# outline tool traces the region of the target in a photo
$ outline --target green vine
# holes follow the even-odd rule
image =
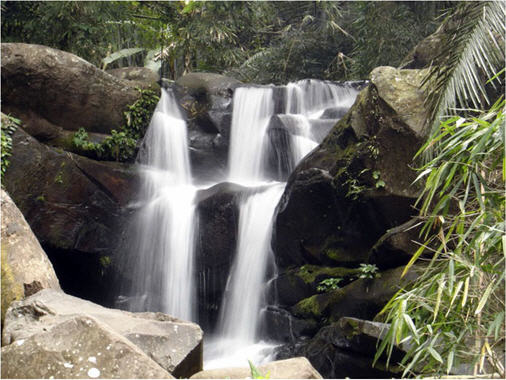
[[[133,138],[138,139],[144,136],[155,108],[159,100],[159,97],[155,91],[147,89],[145,90],[138,88],[140,95],[139,99],[131,105],[127,106],[127,111],[124,112],[125,120],[125,126],[121,129]]]
[[[12,135],[15,131],[20,125],[21,121],[11,116],[2,114],[1,121],[1,178],[2,184],[7,168],[10,163],[8,158],[12,155]]]

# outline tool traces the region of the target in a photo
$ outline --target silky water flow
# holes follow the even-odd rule
[[[328,110],[349,109],[359,91],[350,86],[315,80],[305,80],[282,86],[283,103],[276,109],[274,86],[240,87],[234,92],[228,165],[229,170],[227,181],[237,183],[247,189],[242,193],[239,208],[239,221],[236,251],[219,314],[218,327],[205,339],[205,369],[242,365],[247,366],[249,360],[258,365],[271,358],[276,342],[260,342],[258,334],[261,324],[262,310],[266,307],[265,295],[268,273],[275,273],[271,241],[275,211],[286,185],[287,176],[301,159],[319,144],[338,119],[324,115]],[[128,291],[127,308],[134,311],[161,311],[182,319],[198,322],[196,315],[196,285],[194,239],[196,235],[195,202],[198,187],[194,185],[191,173],[186,123],[170,90],[162,90],[162,96],[156,108],[144,140],[138,159],[142,180],[141,201],[129,250],[134,253],[128,266],[133,269],[132,281]],[[273,179],[267,158],[274,144],[270,140],[269,129],[272,117],[278,117],[288,137],[289,148],[276,154],[290,164],[287,173]]]

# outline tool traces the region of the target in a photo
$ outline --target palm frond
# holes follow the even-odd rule
[[[501,1],[490,1],[486,2],[466,2],[459,5],[455,12],[445,19],[441,27],[444,33],[442,53],[436,57],[423,84],[427,95],[426,104],[432,126],[432,134],[438,128],[441,117],[447,114],[457,106],[481,108],[490,105],[485,88],[486,79],[493,77],[504,65],[505,4]]]

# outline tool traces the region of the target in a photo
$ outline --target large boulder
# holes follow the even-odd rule
[[[120,237],[119,231],[126,220],[128,203],[136,197],[138,178],[136,173],[131,166],[112,162],[98,162],[70,153],[47,147],[25,133],[21,127],[12,135],[13,149],[9,168],[3,182],[6,189],[27,220],[30,226],[51,260],[64,290],[78,296],[103,302],[109,287],[104,277],[113,252]]]
[[[322,379],[321,375],[315,370],[307,359],[303,357],[298,357],[285,360],[275,361],[258,367],[257,370],[262,377],[273,379]],[[251,378],[252,374],[250,368],[225,368],[223,369],[215,369],[202,371],[192,376],[191,379],[242,379]]]
[[[202,369],[203,341],[203,333],[199,326],[193,323],[182,321],[161,313],[135,313],[105,308],[96,304],[52,290],[46,289],[23,301],[13,303],[6,316],[2,345],[16,346],[33,337],[36,342],[44,332],[62,324],[71,321],[78,315],[95,318],[102,325],[102,329],[112,333],[121,335],[135,345],[162,367],[177,377],[188,377]],[[91,346],[95,353],[89,355],[98,356],[97,352],[105,352]],[[59,331],[63,331],[59,327],[55,328]]]
[[[1,225],[1,243],[2,292],[1,296],[2,324],[8,307],[11,302],[31,295],[44,288],[50,288],[60,290],[60,286],[52,265],[22,214],[7,193],[1,188],[1,212],[2,216]]]
[[[225,177],[227,168],[227,157],[229,145],[232,109],[232,102],[234,90],[242,84],[238,80],[221,75],[210,73],[191,73],[177,79],[174,89],[182,107],[185,111],[188,122],[188,129],[190,156],[193,174],[196,178],[204,180],[214,180]]]
[[[1,349],[1,378],[151,378],[174,378],[133,344],[94,318],[84,315],[74,315],[53,325],[40,333],[19,340]]]
[[[359,94],[355,103],[346,116],[341,119],[317,149],[304,158],[290,177],[284,194],[280,202],[275,223],[275,253],[278,264],[284,268],[305,263],[329,265],[355,265],[359,262],[366,262],[372,246],[387,230],[407,221],[415,213],[411,207],[419,192],[419,188],[411,185],[417,174],[410,167],[414,156],[426,137],[427,131],[423,92],[419,88],[425,72],[417,70],[400,70],[389,67],[379,67],[372,71],[370,85]]]
[[[25,112],[32,111],[50,124],[70,130],[78,130],[81,126],[90,132],[108,133],[113,129],[119,129],[124,120],[123,113],[127,105],[134,103],[140,96],[139,92],[127,82],[118,79],[99,69],[90,63],[70,53],[39,45],[16,43],[3,43],[1,49],[1,60],[2,104],[3,112],[8,113],[11,107],[18,110],[15,115],[21,118]]]

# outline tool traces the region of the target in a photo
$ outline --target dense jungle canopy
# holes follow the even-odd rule
[[[124,62],[141,64],[144,59],[153,61],[154,57],[163,59],[167,76],[174,79],[189,71],[209,71],[228,74],[243,81],[259,83],[282,83],[308,77],[336,80],[364,79],[374,67],[383,65],[398,66],[409,51],[421,40],[435,30],[442,12],[456,6],[454,2],[271,2],[216,2],[96,1],[77,2],[65,1],[34,2],[2,1],[2,41],[36,43],[71,52],[97,65],[113,67]]]

